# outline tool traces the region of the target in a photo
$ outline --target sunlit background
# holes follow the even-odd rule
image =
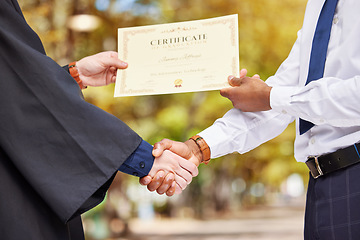
[[[117,50],[117,28],[202,19],[232,14],[239,14],[240,66],[248,69],[250,75],[258,73],[264,80],[273,74],[288,54],[296,37],[297,31],[301,28],[306,0],[18,0],[30,25],[39,35],[43,42],[48,55],[62,65],[89,55],[108,50]],[[199,175],[181,195],[170,198],[151,193],[138,184],[138,178],[119,173],[104,202],[83,216],[87,239],[146,239],[133,237],[136,230],[152,222],[180,221],[206,221],[220,219],[235,219],[239,216],[245,216],[249,210],[276,206],[284,209],[290,206],[295,206],[302,209],[304,204],[304,193],[308,177],[308,172],[304,164],[297,163],[293,157],[294,125],[291,125],[277,138],[244,155],[235,153],[221,158],[212,160],[209,165],[201,165]],[[232,107],[230,101],[221,97],[218,91],[169,95],[119,98],[113,98],[114,85],[100,88],[89,88],[83,91],[88,101],[113,114],[125,122],[147,141],[153,144],[163,138],[184,141],[210,125]],[[171,239],[170,235],[163,239]]]

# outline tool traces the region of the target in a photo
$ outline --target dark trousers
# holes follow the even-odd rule
[[[304,240],[360,240],[360,164],[356,164],[347,168],[339,170],[328,175],[315,179],[310,176],[307,195],[305,218]]]

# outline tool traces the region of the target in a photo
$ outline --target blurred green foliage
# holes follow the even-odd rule
[[[201,19],[231,14],[239,14],[240,68],[247,68],[250,75],[257,73],[265,80],[272,75],[287,56],[296,38],[296,33],[301,27],[306,0],[143,0],[18,0],[29,23],[39,35],[45,45],[48,55],[63,65],[69,62],[101,51],[117,49],[117,28],[144,25]],[[280,192],[283,182],[294,172],[299,173],[307,182],[308,172],[305,166],[296,162],[293,157],[294,124],[292,124],[280,136],[250,152],[242,155],[236,153],[213,160],[206,166],[201,165],[199,175],[182,195],[174,198],[157,209],[168,215],[179,216],[182,208],[187,207],[192,209],[192,216],[200,217],[209,217],[213,213],[224,212],[253,204],[266,202],[275,194]],[[113,86],[98,88],[89,88],[83,91],[88,101],[113,114],[125,122],[145,139],[152,144],[164,138],[183,141],[209,126],[232,107],[231,102],[221,97],[218,91],[169,95],[117,98],[113,98]],[[68,27],[68,19],[75,14],[91,14],[99,17],[101,22],[98,28],[90,32],[75,32]],[[126,188],[133,182],[137,182],[137,178],[121,175],[116,185],[126,196]],[[256,196],[249,194],[254,183],[263,183],[265,195]]]

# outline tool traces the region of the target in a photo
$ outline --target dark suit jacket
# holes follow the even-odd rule
[[[113,116],[84,101],[78,85],[68,73],[46,55],[40,40],[26,22],[16,0],[0,0],[0,7],[0,238],[8,240],[54,240],[83,239],[80,214],[101,202],[117,170],[141,142],[141,138],[122,122]]]

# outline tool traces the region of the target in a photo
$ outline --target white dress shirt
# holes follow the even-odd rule
[[[324,73],[324,77],[305,86],[308,70],[312,41],[319,14],[325,0],[309,0],[307,5],[302,29],[298,33],[298,37],[288,57],[282,64],[274,76],[267,79],[266,83],[273,87],[270,94],[270,104],[273,110],[253,113],[246,113],[233,108],[211,126],[200,133],[210,147],[212,158],[235,152],[244,153],[277,136],[295,119],[297,123],[295,146],[295,157],[297,161],[305,162],[308,156],[332,152],[340,148],[346,147],[360,141],[360,19],[359,14],[360,0],[339,0],[333,21]],[[299,118],[307,120],[315,124],[313,128],[301,136],[298,128]]]

